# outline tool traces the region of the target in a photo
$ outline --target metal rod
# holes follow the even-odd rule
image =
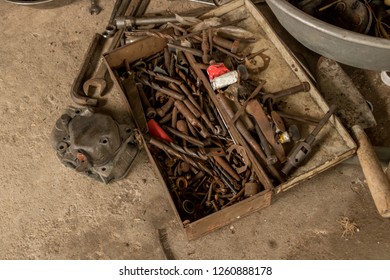
[[[186,97],[178,92],[175,91],[164,87],[162,87],[157,84],[153,82],[149,82],[146,78],[142,77],[140,78],[139,78],[142,83],[152,88],[165,94],[178,100],[180,100],[182,101],[186,99]]]
[[[201,141],[191,136],[187,135],[186,134],[175,129],[167,126],[163,126],[163,129],[166,130],[176,136],[191,143],[191,144],[201,147],[205,146],[203,145],[205,144]]]
[[[167,46],[171,48],[175,49],[188,53],[192,54],[196,56],[201,57],[203,56],[203,52],[197,49],[189,48],[190,47],[185,47],[183,46],[170,43],[168,43]]]
[[[180,113],[184,116],[189,123],[196,128],[197,128],[197,130],[202,137],[206,138],[210,137],[210,133],[207,130],[195,116],[182,101],[178,100],[176,100],[175,103],[175,105]]]
[[[292,120],[308,124],[314,126],[316,126],[319,122],[319,120],[317,120],[310,118],[302,116],[299,116],[293,115],[279,111],[276,111],[280,116],[281,117],[283,118]]]

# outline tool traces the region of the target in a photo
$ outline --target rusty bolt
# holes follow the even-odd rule
[[[170,97],[166,103],[162,106],[160,108],[156,109],[157,114],[161,117],[164,117],[171,108],[173,107],[175,100],[174,98]]]

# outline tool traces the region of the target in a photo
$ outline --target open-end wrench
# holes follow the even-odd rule
[[[96,33],[84,59],[84,61],[78,75],[74,81],[71,90],[71,97],[76,104],[83,106],[98,106],[98,100],[91,96],[101,96],[106,91],[107,85],[105,74],[107,69],[104,63],[103,54],[115,48],[119,43],[122,35],[122,31],[114,32],[114,36],[110,37],[106,37],[102,34]],[[141,0],[117,0],[114,9],[116,9],[117,3],[121,4],[123,13],[132,16],[140,16],[144,11],[149,1]],[[133,14],[136,10],[137,14]]]

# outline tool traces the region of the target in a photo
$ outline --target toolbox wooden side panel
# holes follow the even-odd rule
[[[201,237],[220,228],[237,220],[254,212],[269,206],[271,204],[271,200],[272,192],[268,190],[260,193],[252,197],[246,199],[240,202],[194,222],[185,227],[186,234],[189,240],[193,240]]]
[[[352,149],[341,155],[339,155],[333,159],[320,166],[301,175],[295,177],[282,184],[281,184],[274,189],[275,194],[282,192],[280,191],[285,191],[295,186],[300,183],[304,182],[304,181],[309,179],[330,168],[333,167],[342,161],[343,161],[353,156],[356,151]]]
[[[135,122],[134,113],[131,107],[130,106],[126,96],[123,90],[122,86],[119,81],[119,77],[117,75],[110,67],[107,63],[106,59],[105,62],[107,66],[108,70],[108,71],[113,82],[115,86],[120,92],[119,98],[120,98],[124,105],[125,103],[126,111],[130,120],[129,125],[130,123],[131,129],[135,129],[138,128],[138,124]]]

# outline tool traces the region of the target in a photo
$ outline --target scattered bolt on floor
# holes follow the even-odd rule
[[[347,239],[351,237],[357,232],[359,232],[359,228],[357,224],[353,221],[348,218],[349,217],[343,216],[338,221],[338,223],[342,226],[343,232],[341,237]]]

